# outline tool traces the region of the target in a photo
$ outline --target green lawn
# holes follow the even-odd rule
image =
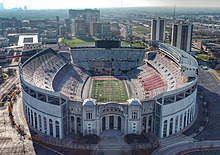
[[[145,48],[145,46],[141,43],[131,43],[131,44],[127,42],[123,41],[121,43],[122,46],[129,46],[137,48]]]
[[[137,32],[140,33],[149,33],[150,32],[150,28],[149,27],[141,26],[134,26],[132,29],[132,30]]]
[[[210,56],[206,54],[205,54],[197,54],[196,57],[197,58],[207,62],[208,60],[209,62]]]
[[[90,46],[95,44],[93,39],[93,41],[90,40],[88,41],[77,38],[74,39],[70,40],[66,39],[62,40],[62,44],[63,42],[66,46],[70,47],[81,46]]]
[[[97,100],[97,102],[107,102],[111,101],[120,102],[126,102],[128,99],[128,95],[124,80],[92,80],[92,84],[91,97],[92,98]]]

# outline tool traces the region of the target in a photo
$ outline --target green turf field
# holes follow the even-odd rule
[[[120,102],[126,102],[128,99],[128,95],[124,80],[106,80],[102,79],[94,80],[93,78],[92,83],[91,93],[90,97],[97,100],[97,102],[107,102],[111,101]]]

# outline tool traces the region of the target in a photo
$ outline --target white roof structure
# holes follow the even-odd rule
[[[36,34],[31,33],[29,34],[19,34],[18,45],[19,46],[23,46],[25,44],[29,44],[32,43],[30,44],[34,43],[38,43],[38,35]]]
[[[186,52],[178,48],[165,43],[161,43],[159,46],[160,50],[161,50],[171,58],[179,64],[182,64],[180,65],[190,67],[197,68],[198,68],[198,64],[194,57],[189,54]]]
[[[92,106],[96,105],[96,100],[92,99],[85,99],[83,103],[83,105],[88,106]]]
[[[128,100],[129,105],[136,106],[141,106],[142,104],[139,99],[133,98]]]

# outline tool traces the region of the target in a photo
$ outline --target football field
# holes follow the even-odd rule
[[[93,77],[92,80],[92,85],[90,93],[90,97],[97,100],[97,102],[108,102],[112,101],[119,102],[126,102],[128,99],[128,93],[126,85],[124,79],[120,78],[110,77]]]

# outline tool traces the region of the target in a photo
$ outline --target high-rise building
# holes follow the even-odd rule
[[[177,47],[187,52],[190,52],[191,50],[192,37],[193,25],[191,24],[173,24],[172,31],[172,38],[171,43],[172,45]]]
[[[157,19],[153,19],[151,22],[151,40],[154,41],[163,41],[161,42],[165,41],[165,23],[166,23],[164,19],[158,18]]]
[[[102,23],[101,28],[101,34],[103,38],[107,38],[110,37],[111,33],[111,24],[109,23]]]
[[[86,35],[86,23],[84,19],[80,18],[79,18],[75,20],[74,19],[74,24],[75,36],[81,36]]]
[[[79,18],[83,19],[85,22],[85,30],[86,30],[85,34],[91,34],[90,30],[91,30],[90,26],[91,26],[90,22],[95,23],[99,23],[100,21],[100,10],[84,9],[86,10],[71,10],[73,9],[69,10],[69,19],[74,21],[75,20]],[[76,27],[76,25],[72,25],[75,27]]]
[[[99,36],[101,32],[101,23],[96,23],[98,22],[93,23],[95,22],[90,22],[90,35],[93,36]]]

